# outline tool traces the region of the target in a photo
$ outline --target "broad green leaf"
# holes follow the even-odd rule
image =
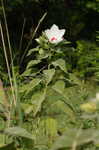
[[[44,54],[44,50],[43,49],[39,49],[39,54],[42,54],[40,55]]]
[[[56,142],[55,142],[50,150],[55,150],[66,147],[72,147],[75,142],[77,146],[82,145],[86,143],[94,141],[94,138],[96,138],[96,135],[99,135],[99,131],[98,130],[90,129],[84,129],[86,130],[82,129],[71,129],[67,130],[67,132],[56,140]]]
[[[65,96],[66,91],[64,90],[66,90],[65,87],[65,82],[62,80],[60,80],[56,82],[55,85],[52,86],[52,90],[53,88],[57,93],[61,95],[62,102],[63,100],[65,104],[71,109],[73,109],[71,110],[75,112],[75,110],[73,106],[71,101],[66,97],[68,96]]]
[[[37,58],[39,60],[41,60],[49,57],[50,55],[51,57],[51,53],[47,52],[43,52],[43,53],[38,55]]]
[[[34,78],[29,84],[30,88],[32,88],[32,89],[38,85],[41,81],[41,79],[39,78]],[[27,92],[29,91],[28,89]]]
[[[26,68],[27,69],[28,69],[34,65],[35,65],[41,62],[40,60],[31,60],[28,64]]]
[[[42,91],[36,92],[32,97],[33,110],[34,114],[32,115],[36,116],[36,115],[41,109],[42,104],[45,99],[46,95],[46,88]]]
[[[66,65],[65,61],[63,59],[59,59],[51,63],[56,67],[58,66],[62,71],[67,72]]]
[[[59,43],[58,45],[59,47],[64,46],[66,46],[66,44],[70,44],[71,42],[64,39],[64,40]]]
[[[27,55],[28,56],[32,54],[33,52],[38,51],[39,51],[39,48],[37,47],[38,48],[30,49]]]
[[[10,135],[11,136],[22,137],[26,138],[31,139],[33,140],[34,138],[35,137],[26,130],[26,129],[19,127],[10,127],[6,129],[5,128],[4,133]]]
[[[47,87],[47,92],[46,96],[47,106],[45,107],[49,106],[50,107],[46,109],[48,110],[46,111],[51,112],[52,109],[52,112],[56,113],[54,114],[58,113],[59,114],[61,112],[63,112],[64,114],[65,110],[64,112],[62,110],[64,109],[60,110],[62,109],[59,107],[60,109],[58,109],[59,112],[56,111],[58,110],[55,109],[53,109],[57,107],[54,105],[56,102],[56,105],[58,101],[64,102],[63,103],[64,105],[70,108],[68,109],[71,109],[71,113],[73,110],[73,114],[75,111],[74,106],[72,104],[71,100],[66,97],[65,98],[64,91],[66,92],[64,89],[63,92],[60,88],[60,90],[58,89],[52,90],[55,88],[51,87],[53,88],[50,87],[48,89]],[[69,114],[69,110],[68,111]],[[71,115],[72,117],[72,114]]]
[[[55,73],[55,69],[51,69],[47,70],[44,70],[43,73],[47,84],[49,84],[51,81]]]
[[[20,92],[27,92],[24,94],[27,94],[35,87],[41,82],[41,79],[39,78],[35,78],[32,80],[27,84],[22,85],[21,89],[20,87]]]
[[[57,92],[61,94],[64,92],[65,86],[65,82],[62,80],[60,80],[56,82],[55,85],[52,86],[52,90],[53,89]]]
[[[81,85],[79,86],[83,85],[83,84],[79,78],[76,78],[78,77],[74,74],[70,73],[69,75],[70,81],[74,84]]]
[[[22,77],[31,75],[31,70],[32,72],[31,68],[27,69],[19,76],[23,76]]]
[[[26,69],[20,76],[20,77],[29,76],[36,77],[36,76],[38,72],[39,71],[32,72],[32,68],[28,68],[30,69]]]
[[[73,110],[71,109],[69,109],[71,108],[67,106],[69,105],[66,105],[63,101],[59,100],[57,102],[53,103],[53,104],[50,109],[52,108],[53,110],[55,108],[54,112],[61,114],[63,114],[67,115],[73,120],[75,120],[75,114]]]
[[[26,115],[32,112],[33,110],[33,105],[26,103],[21,103],[21,106],[23,110]]]

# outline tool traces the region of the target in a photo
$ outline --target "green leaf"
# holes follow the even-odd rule
[[[53,89],[60,94],[64,93],[65,86],[65,82],[62,80],[60,80],[56,82],[55,85],[52,86],[52,90]]]
[[[32,112],[33,110],[33,105],[26,103],[21,103],[21,106],[23,110],[26,115]]]
[[[55,73],[55,69],[51,69],[47,70],[44,70],[43,73],[47,84],[49,84],[51,81]]]
[[[65,103],[62,101],[61,100],[58,100],[57,102],[53,103],[53,105],[51,106],[50,111],[51,111],[51,108],[53,108],[55,113],[56,112],[56,113],[59,112],[59,114],[65,114],[65,115],[68,115],[70,119],[72,119],[72,121],[75,120],[75,114],[74,111],[72,111],[72,109],[70,109],[70,107],[68,107],[68,105],[65,104]],[[55,108],[55,109],[54,109]]]
[[[18,137],[22,137],[34,140],[34,136],[27,131],[26,129],[19,127],[10,127],[6,129],[5,128],[4,133],[9,135],[12,136]]]
[[[36,77],[36,76],[38,72],[37,71],[33,72],[32,69],[33,68],[28,68],[30,69],[26,69],[20,76],[20,77],[24,77],[29,76]]]
[[[66,44],[70,44],[71,42],[64,39],[64,40],[59,43],[58,42],[58,46],[62,47],[60,46],[66,46]]]
[[[75,74],[71,73],[69,73],[69,77],[71,82],[73,83],[81,86],[83,84],[79,78],[77,78]]]
[[[41,62],[40,60],[31,60],[28,64],[26,68],[27,69],[28,69],[34,65],[35,65]]]
[[[58,66],[62,71],[63,71],[67,73],[66,64],[64,60],[63,59],[59,59],[51,63],[56,67]]]
[[[20,88],[20,92],[25,92],[25,94],[27,94],[34,88],[41,82],[41,79],[39,78],[34,78],[34,79],[30,81],[30,83],[24,85]]]
[[[60,80],[56,82],[55,85],[52,86],[52,90],[53,88],[57,93],[61,95],[62,102],[63,100],[64,102],[67,106],[69,106],[70,109],[75,112],[75,111],[72,105],[71,101],[68,101],[70,100],[66,97],[68,96],[65,96],[66,92],[65,90],[66,90],[65,86],[65,82],[62,80]]]
[[[38,85],[41,81],[41,79],[39,78],[34,78],[29,84],[29,85],[32,89]]]
[[[46,88],[42,91],[36,92],[32,97],[32,103],[34,106],[33,105],[33,110],[34,114],[32,115],[36,116],[37,113],[41,110],[41,106],[44,100],[45,100],[46,94]]]
[[[38,55],[37,58],[39,60],[41,60],[49,57],[50,55],[51,57],[51,53],[49,52],[47,52],[43,51],[43,53]]]
[[[27,55],[28,56],[32,54],[33,52],[38,51],[39,51],[39,50],[38,46],[37,48],[30,49]]]
[[[99,135],[99,132],[97,130],[91,129],[84,129],[86,130],[82,129],[68,129],[70,130],[66,131],[66,133],[57,139],[56,142],[55,142],[50,150],[55,150],[66,147],[72,147],[75,142],[77,146],[82,145],[86,143],[94,141],[94,138],[96,138],[96,135]]]

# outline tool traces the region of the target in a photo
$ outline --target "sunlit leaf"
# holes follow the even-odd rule
[[[32,79],[29,83],[25,84],[20,88],[20,92],[25,92],[25,94],[28,94],[32,89],[33,91],[33,87],[34,89],[41,81],[41,79],[39,78],[36,78]]]
[[[26,130],[26,129],[19,127],[8,127],[10,128],[6,128],[4,131],[4,133],[10,135],[11,136],[22,137],[26,138],[31,139],[33,140],[34,138],[35,137]]]
[[[82,111],[93,113],[91,112],[96,112],[97,108],[96,104],[93,102],[88,102],[90,103],[85,103],[81,105],[80,106],[81,110],[84,110]]]
[[[27,55],[28,56],[32,54],[34,52],[39,50],[38,46],[37,48],[31,49],[29,51]]]
[[[55,150],[66,147],[72,147],[75,142],[77,146],[82,145],[86,143],[88,143],[94,141],[94,137],[95,139],[99,134],[98,130],[90,129],[84,129],[86,130],[82,129],[70,129],[66,131],[64,135],[60,136],[53,145],[51,149],[49,150]]]
[[[48,85],[50,83],[55,73],[55,69],[48,69],[50,70],[45,70],[43,71],[46,82]]]
[[[65,61],[63,59],[59,59],[51,63],[56,67],[58,66],[62,71],[67,72],[66,65]]]
[[[57,92],[61,94],[64,92],[65,86],[65,82],[62,80],[60,80],[56,82],[55,85],[52,86],[53,89]]]
[[[41,109],[42,104],[45,99],[46,95],[46,88],[42,91],[36,92],[32,97],[33,111],[34,114],[32,115],[36,116],[36,115]]]
[[[28,63],[27,68],[28,69],[34,65],[35,65],[41,62],[40,60],[32,60]]]
[[[33,110],[33,105],[26,103],[21,103],[21,106],[23,110],[26,115],[32,112]]]

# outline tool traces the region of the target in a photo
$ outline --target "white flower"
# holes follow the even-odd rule
[[[50,43],[55,43],[56,44],[62,41],[63,40],[63,36],[65,32],[65,29],[62,29],[60,30],[57,25],[53,24],[55,25],[51,25],[53,26],[49,29],[45,30],[45,33]]]

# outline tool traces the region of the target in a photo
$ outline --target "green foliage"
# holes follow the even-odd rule
[[[28,0],[27,2],[23,0],[16,0],[12,1],[8,0],[9,1],[4,1],[7,18],[10,31],[11,41],[14,39],[13,47],[17,50],[17,55],[13,57],[13,63],[16,65],[11,68],[11,77],[12,85],[9,83],[6,71],[6,65],[3,57],[2,46],[0,42],[0,58],[1,62],[0,69],[0,77],[4,82],[5,88],[0,83],[0,149],[3,150],[63,150],[70,149],[74,150],[78,149],[95,150],[99,148],[99,132],[98,134],[99,126],[99,103],[98,94],[95,96],[99,89],[99,51],[97,26],[95,20],[97,20],[98,4],[98,0],[94,2],[89,0],[85,1],[75,0],[76,1],[60,0]],[[46,11],[48,11],[48,21],[42,25],[36,36],[37,37],[40,31],[46,27],[56,23],[66,27],[67,33],[65,37],[71,41],[64,40],[57,44],[50,43],[43,31],[42,35],[34,41],[32,47],[36,47],[30,49],[22,62],[19,66],[19,61],[24,54],[24,50],[30,38],[33,33],[35,27],[40,17]],[[18,43],[20,35],[17,25],[22,25],[23,19],[26,19],[26,26],[23,32],[23,43],[19,52],[18,48]],[[33,31],[27,35],[27,30],[31,30],[32,22],[33,20]],[[3,19],[2,8],[0,5],[0,15]],[[19,69],[25,70],[23,73],[19,73]],[[7,54],[10,62],[9,54]],[[22,67],[23,63],[26,67]],[[27,36],[27,40],[24,39]],[[7,43],[5,47],[8,47]]]
[[[86,3],[86,7],[90,9],[92,9],[98,12],[99,12],[99,1],[97,0],[95,1],[97,2],[91,1],[90,0]]]
[[[34,140],[34,137],[24,129],[19,127],[11,127],[6,129],[5,128],[4,133],[9,135],[12,136],[18,137],[22,137]]]
[[[98,58],[98,52],[94,45],[88,45],[83,41],[77,41],[77,49],[73,49],[72,47],[68,46],[68,42],[64,40],[63,42],[57,45],[50,44],[43,32],[43,35],[38,39],[35,40],[40,44],[36,48],[32,49],[28,52],[28,56],[33,56],[33,60],[30,61],[27,65],[26,70],[21,76],[21,80],[24,81],[20,88],[20,93],[22,101],[21,105],[24,115],[24,119],[28,120],[28,124],[24,121],[23,126],[28,129],[32,131],[35,136],[34,143],[34,148],[37,148],[37,150],[45,148],[46,149],[55,149],[67,147],[72,147],[75,142],[77,130],[81,131],[79,137],[77,137],[77,141],[76,147],[80,146],[81,147],[87,143],[94,142],[95,144],[95,136],[98,136],[98,132],[94,137],[92,132],[96,133],[97,131],[96,124],[95,120],[87,119],[82,117],[83,113],[92,113],[93,110],[90,111],[82,110],[82,105],[91,93],[93,90],[93,93],[97,91],[90,89],[84,83],[74,74],[80,73],[79,76],[81,79],[82,75],[80,72],[79,68],[84,70],[86,64],[89,68],[89,63],[93,63],[96,68],[97,63],[94,64],[91,59],[88,60],[91,56],[93,60]],[[76,59],[75,63],[77,67],[72,68],[73,60],[71,66],[69,66],[69,61],[68,56],[71,55],[70,50],[73,52],[72,56]],[[83,125],[83,128],[91,128],[84,130],[79,128]],[[71,71],[75,73],[69,73],[68,70],[73,70]],[[84,56],[85,52],[86,54],[85,59],[89,61],[85,61]],[[83,78],[85,78],[85,74],[86,70],[83,74]],[[93,51],[97,51],[97,55],[95,52],[95,55]],[[85,124],[88,120],[90,123]],[[96,128],[93,132],[93,127]],[[96,56],[93,58],[93,54]],[[43,145],[40,148],[39,145]],[[87,110],[90,108],[86,107]],[[77,129],[72,129],[74,127]],[[65,136],[64,131],[66,134]]]
[[[98,46],[96,44],[88,42],[82,41],[77,41],[77,49],[75,53],[76,53],[77,60],[77,64],[76,64],[79,76],[87,78],[85,77],[89,76],[87,77],[94,76],[94,74],[98,71],[99,61],[98,63],[99,55]]]
[[[93,142],[97,141],[97,138],[99,135],[98,131],[93,129],[92,131],[92,129],[88,129],[84,130],[80,129],[79,130],[74,128],[72,129],[71,129],[67,131],[66,132],[65,134],[58,138],[58,140],[54,144],[51,149],[52,150],[56,150],[60,148],[70,147],[74,148],[76,144],[76,147],[80,145],[82,145],[86,143],[92,142],[93,140]]]

